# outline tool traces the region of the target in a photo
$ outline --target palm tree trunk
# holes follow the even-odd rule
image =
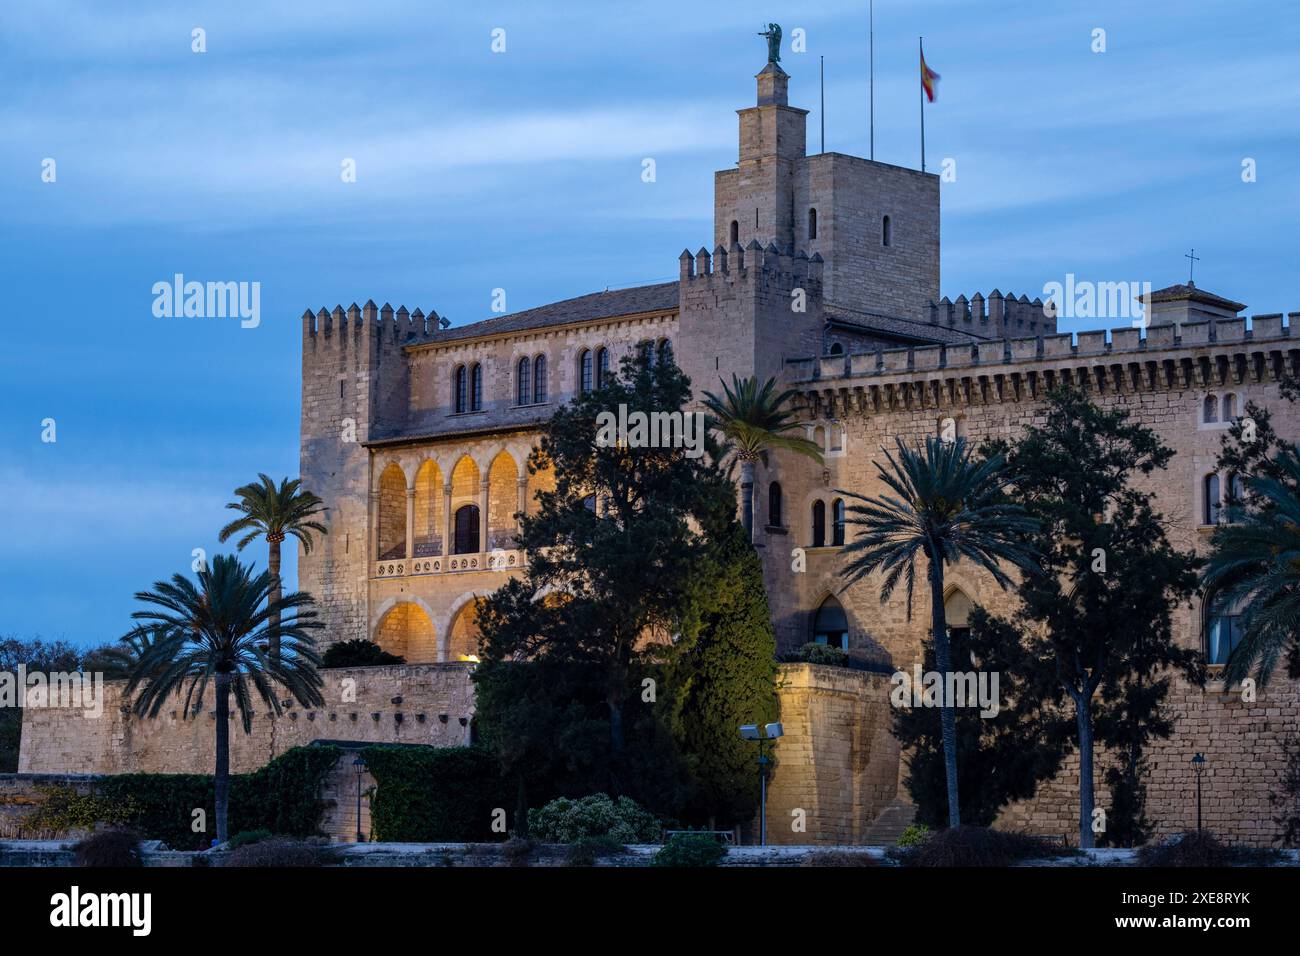
[[[1076,700],[1076,721],[1078,736],[1080,760],[1080,799],[1079,832],[1081,848],[1091,848],[1095,846],[1092,825],[1095,798],[1094,793],[1093,767],[1094,759],[1093,724],[1091,709],[1091,696],[1084,698],[1080,695]]]
[[[268,539],[268,569],[272,579],[272,585],[269,594],[269,600],[273,605],[279,602],[282,596],[281,565],[281,544],[279,540]],[[281,615],[278,609],[272,614],[268,629],[268,650],[270,658],[274,661],[278,661],[280,656],[280,627]]]
[[[951,657],[943,598],[944,574],[942,562],[931,556],[929,573],[932,596],[932,634],[935,650],[936,664],[940,677],[943,682],[940,717],[947,792],[949,827],[960,826],[960,814],[956,751],[955,712],[954,703],[946,693],[951,669]]]
[[[753,516],[755,465],[753,461],[748,459],[742,459],[741,464],[742,521],[748,542],[753,543]]]
[[[218,673],[215,680],[216,690],[216,735],[215,748],[216,752],[214,785],[217,838],[219,842],[225,842],[228,838],[227,826],[229,791],[229,737],[230,733],[229,720],[229,699],[232,676],[226,673]]]

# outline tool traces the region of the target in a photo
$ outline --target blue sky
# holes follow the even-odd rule
[[[792,103],[809,108],[809,146],[818,147],[817,56],[826,56],[827,149],[867,155],[867,3],[446,4],[425,2],[183,3],[50,2],[6,5],[0,35],[0,272],[7,304],[0,379],[0,633],[100,643],[126,630],[134,591],[189,565],[194,547],[214,554],[230,490],[259,473],[297,474],[299,318],[304,309],[366,301],[433,309],[459,323],[489,317],[491,289],[504,288],[511,311],[594,290],[675,278],[679,251],[711,242],[712,174],[736,159],[736,108],[752,104],[766,20],[783,24]],[[1252,314],[1300,309],[1296,278],[1300,93],[1300,14],[1263,2],[958,2],[882,0],[876,4],[876,159],[918,165],[916,36],[925,34],[928,61],[941,75],[938,102],[927,110],[927,162],[956,159],[958,180],[942,185],[942,292],[951,296],[996,288],[1035,295],[1052,279],[1185,281],[1188,247],[1196,247],[1198,285],[1249,304]],[[155,318],[151,286],[179,272],[192,279],[261,282],[261,326],[243,330],[236,319]],[[190,52],[193,28],[206,30],[207,53]],[[794,29],[806,30],[807,53],[789,52]],[[1256,159],[1258,181],[1242,183],[1241,161]],[[40,441],[44,418],[57,421],[57,443]],[[657,182],[641,182],[643,158],[656,159]],[[506,53],[491,52],[492,29],[505,29]],[[343,159],[356,160],[357,182],[341,182]],[[1094,28],[1106,30],[1106,53],[1090,51]],[[44,159],[56,160],[56,182],[41,181]]]

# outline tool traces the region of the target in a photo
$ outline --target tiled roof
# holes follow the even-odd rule
[[[1194,283],[1190,282],[1186,284],[1176,284],[1150,293],[1148,298],[1142,295],[1142,299],[1153,303],[1188,300],[1215,306],[1235,312],[1239,312],[1246,308],[1245,304],[1233,301],[1197,288]]]
[[[598,292],[549,304],[512,314],[499,316],[440,331],[419,344],[434,344],[488,335],[505,334],[552,326],[648,312],[677,310],[679,301],[679,283],[675,281],[623,289]]]
[[[912,322],[908,320],[850,309],[845,307],[828,304],[822,309],[826,320],[838,325],[866,332],[872,332],[885,336],[893,336],[913,342],[924,342],[948,344],[961,344],[980,340],[987,337],[946,326]]]

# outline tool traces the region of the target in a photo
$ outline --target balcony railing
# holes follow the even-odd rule
[[[522,550],[497,550],[486,552],[440,556],[418,556],[410,558],[392,558],[376,562],[372,569],[372,578],[390,578],[479,571],[508,572],[522,569],[525,563],[525,556]]]

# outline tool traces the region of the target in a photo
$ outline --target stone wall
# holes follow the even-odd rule
[[[780,666],[779,693],[784,735],[775,749],[777,764],[768,789],[768,842],[776,844],[860,844],[868,826],[896,795],[899,757],[897,743],[892,735],[887,676],[857,670],[812,664],[788,664]],[[805,832],[796,828],[801,821],[807,824]]]
[[[431,664],[325,670],[324,707],[304,709],[295,705],[277,717],[261,704],[252,722],[251,733],[245,734],[237,717],[231,715],[231,772],[253,771],[289,749],[322,740],[457,746],[469,743],[474,703],[470,664]],[[64,709],[24,709],[19,761],[19,772],[110,774],[138,772],[211,773],[214,766],[214,720],[211,697],[206,712],[196,718],[182,719],[180,702],[173,708],[164,707],[157,718],[144,718],[123,712],[122,682],[106,682],[103,715],[97,719],[83,717],[82,712]]]

